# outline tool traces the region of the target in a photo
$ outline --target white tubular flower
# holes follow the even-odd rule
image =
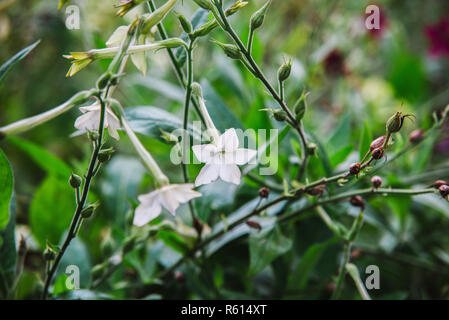
[[[98,131],[101,113],[101,106],[100,102],[97,102],[92,105],[87,107],[81,107],[80,110],[83,114],[77,118],[74,125],[77,129],[81,130]],[[116,138],[114,139],[119,140],[119,136],[117,131],[120,127],[120,122],[116,115],[110,110],[106,106],[106,112],[104,122],[104,128],[108,128],[108,131],[111,137]]]
[[[193,152],[198,160],[206,164],[201,170],[195,181],[195,185],[197,186],[210,183],[220,178],[224,181],[236,184],[240,184],[241,174],[240,170],[237,165],[243,165],[250,161],[256,154],[256,150],[242,148],[238,148],[238,138],[235,129],[231,128],[221,135],[212,144],[202,145],[196,145],[192,147]]]
[[[202,195],[200,192],[193,190],[193,184],[169,184],[147,194],[141,195],[138,198],[140,204],[136,209],[133,224],[140,227],[148,223],[159,216],[163,207],[173,215],[181,203],[185,203]]]

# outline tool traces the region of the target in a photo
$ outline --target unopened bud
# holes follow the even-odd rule
[[[349,169],[349,173],[352,175],[358,175],[360,173],[361,167],[360,163],[354,163],[350,165]]]
[[[377,160],[381,159],[384,155],[384,149],[381,147],[374,149],[372,153],[372,157],[376,160]]]
[[[270,193],[270,192],[269,188],[265,187],[263,187],[259,189],[258,194],[259,192],[259,197],[262,198],[268,198],[268,197]]]
[[[449,183],[443,180],[436,180],[433,184],[432,186],[437,189],[439,189],[440,186],[445,185],[449,185]]]
[[[194,0],[195,3],[202,8],[207,10],[211,10],[212,6],[210,2],[207,0]]]
[[[415,143],[420,142],[424,134],[424,131],[421,129],[417,129],[413,131],[412,131],[409,136],[409,140],[411,143]]]
[[[318,148],[316,144],[314,143],[308,143],[307,146],[307,153],[309,156],[313,156],[316,155],[317,149]]]
[[[184,283],[185,281],[185,276],[183,272],[179,271],[175,271],[174,273],[174,277],[176,281],[180,283]]]
[[[248,3],[247,1],[239,0],[231,6],[227,9],[226,8],[225,15],[227,16],[232,15],[242,8],[245,7]]]
[[[270,4],[271,4],[271,0],[269,0],[258,10],[251,16],[250,21],[250,26],[251,30],[255,30],[260,27],[261,27],[264,21],[265,17],[265,15]]]
[[[365,209],[365,204],[363,200],[360,196],[356,195],[357,196],[353,196],[350,198],[350,202],[352,206],[359,207],[363,210]]]
[[[285,111],[281,110],[275,110],[274,109],[273,114],[274,119],[280,122],[284,122],[287,118],[287,115]]]
[[[447,185],[441,185],[438,189],[440,193],[443,198],[447,198],[449,194],[449,186]]]
[[[212,40],[212,42],[213,42],[221,47],[226,55],[231,58],[233,59],[237,59],[237,60],[241,59],[242,55],[239,49],[235,45],[229,44],[225,44],[215,40]]]
[[[113,253],[115,245],[114,240],[109,236],[105,238],[101,244],[101,251],[103,255],[103,256],[108,257]]]
[[[255,229],[260,231],[262,229],[261,225],[257,221],[251,220],[247,220],[246,223],[250,228]]]
[[[381,136],[372,141],[372,143],[370,145],[370,152],[374,150],[375,149],[382,147],[385,141],[386,137],[387,136]]]
[[[76,188],[75,189],[80,187],[82,183],[82,178],[79,176],[73,173],[72,173],[69,179],[69,183],[72,188]]]
[[[96,86],[98,90],[102,90],[107,86],[111,79],[111,73],[107,72],[101,76],[100,77],[97,81],[96,84]]]
[[[100,204],[96,203],[92,203],[94,204],[90,204],[82,209],[81,213],[81,217],[84,219],[87,219],[91,217],[98,206]]]
[[[93,142],[98,140],[99,136],[97,131],[92,131],[88,130],[87,133],[89,140],[91,140]]]
[[[378,176],[374,176],[373,178],[372,176],[371,182],[374,189],[378,189],[382,184],[382,178]]]
[[[306,191],[309,195],[315,196],[323,194],[324,191],[326,186],[325,184],[320,184],[322,185],[318,185],[314,187],[313,187]]]
[[[193,28],[191,22],[187,20],[187,18],[183,15],[180,13],[178,13],[177,16],[180,23],[185,33],[189,34],[191,33]]]
[[[56,255],[54,251],[47,247],[44,251],[43,256],[46,261],[51,261],[55,259]]]
[[[291,65],[291,59],[290,59],[286,61],[285,61],[278,71],[278,77],[279,81],[283,82],[283,81],[287,80],[290,75],[292,66]]]
[[[115,151],[111,146],[110,148],[104,149],[101,150],[98,155],[98,160],[101,164],[102,163],[106,162],[110,160],[112,155]]]

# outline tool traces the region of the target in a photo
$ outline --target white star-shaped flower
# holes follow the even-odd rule
[[[231,128],[215,140],[212,144],[200,145],[196,145],[192,147],[193,152],[198,160],[206,164],[201,170],[195,181],[195,185],[197,186],[210,183],[220,178],[224,181],[236,184],[240,184],[241,174],[240,170],[237,165],[243,165],[250,161],[255,156],[257,152],[256,150],[242,148],[238,148],[239,141],[235,129]]]
[[[99,126],[101,111],[101,106],[99,102],[97,102],[92,105],[87,107],[83,107],[79,108],[83,114],[77,118],[74,125],[77,129],[82,130],[90,131],[99,130]],[[106,113],[104,123],[104,127],[108,129],[110,136],[119,141],[119,136],[117,131],[120,127],[120,122],[116,115],[108,108],[106,108]]]
[[[146,224],[159,216],[163,207],[169,211],[173,216],[181,203],[185,203],[194,198],[200,197],[202,194],[192,189],[194,184],[169,184],[147,194],[141,195],[137,198],[140,202],[139,206],[136,208],[134,217],[133,224],[140,227]]]

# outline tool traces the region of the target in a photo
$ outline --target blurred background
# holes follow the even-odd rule
[[[310,92],[308,110],[304,121],[307,134],[328,153],[330,168],[325,166],[321,153],[310,162],[309,171],[312,180],[342,170],[359,157],[360,139],[365,133],[374,138],[385,133],[385,120],[397,111],[415,114],[416,120],[406,122],[389,155],[405,144],[411,131],[420,128],[425,130],[433,126],[432,113],[443,109],[449,102],[449,2],[439,0],[379,1],[375,3],[381,10],[380,30],[367,30],[365,8],[373,2],[354,0],[273,0],[263,27],[256,33],[253,55],[274,85],[278,68],[287,57],[293,58],[293,73],[286,85],[287,103],[292,106],[304,89]],[[163,233],[132,253],[101,291],[115,298],[143,297],[164,298],[256,298],[326,299],[331,295],[333,278],[337,273],[341,245],[330,240],[331,233],[318,218],[311,216],[285,227],[284,233],[292,242],[292,249],[255,274],[244,272],[249,266],[248,237],[235,236],[240,241],[223,240],[210,250],[210,257],[200,265],[185,264],[177,277],[161,285],[157,277],[159,271],[171,265],[181,255],[175,244],[189,244],[192,240],[189,214],[184,212],[179,215],[183,226],[182,237]],[[57,1],[0,0],[0,64],[39,38],[42,43],[10,73],[0,88],[0,126],[47,110],[62,103],[78,91],[94,87],[96,79],[108,66],[109,60],[97,61],[71,78],[64,77],[71,64],[61,56],[70,52],[105,47],[105,42],[117,27],[129,23],[133,12],[123,18],[115,17],[114,0],[71,1],[80,8],[80,30],[69,30],[65,25],[65,8],[57,12]],[[352,257],[363,275],[366,265],[375,264],[381,269],[381,289],[369,292],[376,299],[449,299],[449,205],[432,194],[418,197],[391,197],[370,200],[366,213],[367,217]],[[66,181],[67,167],[80,174],[87,165],[91,147],[84,136],[71,137],[74,121],[80,113],[76,109],[16,138],[0,142],[14,169],[17,209],[17,234],[25,234],[29,240],[26,270],[16,298],[35,298],[43,268],[41,253],[47,238],[58,244],[70,221],[74,206],[72,192]],[[153,183],[134,154],[126,137],[122,135],[121,142],[107,141],[118,150],[97,179],[92,191],[92,201],[99,199],[102,204],[96,217],[85,226],[69,252],[66,264],[74,260],[82,264],[81,287],[87,287],[91,279],[90,268],[106,259],[101,244],[111,240],[114,248],[119,248],[126,234],[125,218],[137,195],[149,191]],[[217,29],[207,37],[199,39],[194,55],[194,79],[203,85],[208,103],[216,108],[219,129],[234,127],[261,129],[279,128],[280,124],[259,109],[277,106],[259,82],[237,62],[229,59],[209,39],[230,42],[221,30]],[[154,106],[181,118],[184,97],[165,50],[149,54],[147,75],[143,77],[132,64],[128,64],[126,74],[115,95],[125,107]],[[400,158],[380,172],[386,186],[408,187],[414,185],[427,186],[438,178],[449,178],[449,130],[447,126],[440,134],[427,140],[416,150]],[[258,185],[246,179],[238,188],[218,182],[202,189],[207,196],[196,202],[200,218],[211,227],[257,197]],[[296,137],[292,133],[281,143],[278,174],[268,179],[281,185],[283,177],[294,178],[298,161]],[[141,134],[142,140],[174,182],[182,181],[182,168],[169,162],[170,147],[152,134]],[[241,38],[247,41],[249,16],[265,1],[249,0],[249,4],[229,19]],[[332,217],[349,223],[358,212],[346,204],[336,204],[326,208]],[[293,285],[301,261],[313,245],[316,254],[306,278]],[[163,22],[170,37],[183,33],[175,14],[171,12]],[[175,9],[191,19],[199,8],[192,0],[183,0]],[[348,279],[343,292],[345,298],[359,298],[355,289]],[[58,159],[58,166],[45,166],[41,151]],[[359,179],[352,187],[369,186],[369,179]],[[201,166],[188,168],[194,177]],[[134,12],[146,12],[146,6],[140,6]]]

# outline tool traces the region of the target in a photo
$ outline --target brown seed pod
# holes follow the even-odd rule
[[[424,133],[425,132],[421,129],[417,129],[413,131],[412,131],[409,136],[409,141],[412,143],[416,143],[420,141],[421,140]]]
[[[441,187],[439,186],[445,185],[449,185],[449,183],[443,180],[437,180],[433,183],[432,187],[436,188],[434,189],[438,189]]]
[[[250,228],[259,230],[259,232],[262,228],[261,225],[257,222],[253,220],[247,220],[246,223]]]
[[[261,187],[263,188],[260,188],[258,192],[260,197],[263,198],[268,198],[270,192],[269,188],[265,187]]]
[[[371,182],[374,189],[375,189],[379,188],[382,184],[382,178],[378,176],[374,176],[373,178],[372,176]]]
[[[372,141],[372,143],[370,145],[370,150],[371,152],[376,149],[382,147],[385,141],[386,137],[387,136],[381,136]]]
[[[365,208],[365,204],[363,200],[360,196],[356,195],[357,196],[352,196],[349,201],[350,201],[351,205],[355,206],[356,207],[360,207],[363,211]]]
[[[372,157],[376,160],[377,160],[381,159],[384,155],[384,153],[385,153],[383,148],[381,147],[374,149],[372,153]]]
[[[309,195],[315,196],[323,194],[324,191],[326,186],[325,184],[320,184],[322,185],[318,185],[306,191]]]
[[[449,194],[449,186],[447,185],[441,185],[438,189],[442,197],[447,198]]]
[[[349,166],[349,173],[352,175],[356,175],[360,172],[361,168],[361,167],[360,163],[354,163]]]
[[[174,276],[175,280],[179,283],[184,283],[185,281],[185,276],[183,272],[179,271],[175,271]]]

